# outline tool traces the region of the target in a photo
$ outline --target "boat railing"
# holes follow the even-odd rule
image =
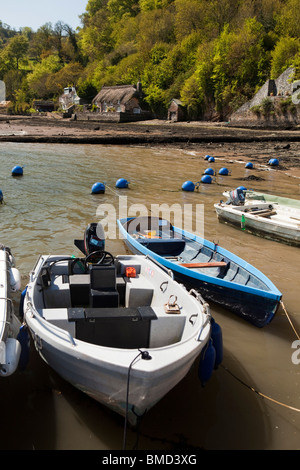
[[[63,340],[70,342],[73,346],[77,346],[74,339],[70,332],[61,328],[51,323],[50,323],[42,317],[39,313],[34,311],[34,308],[31,302],[27,302],[27,309],[29,309],[33,318],[37,320],[43,328],[44,328],[50,332],[55,334]]]
[[[152,256],[147,255],[146,258],[147,259],[148,259],[158,266],[158,267],[164,271],[173,279],[174,279],[174,275],[173,271],[167,268],[160,263],[154,258],[150,257]]]

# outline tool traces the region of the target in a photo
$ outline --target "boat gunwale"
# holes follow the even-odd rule
[[[214,284],[234,290],[239,290],[270,299],[280,301],[282,297],[282,293],[277,288],[270,279],[259,270],[252,265],[233,253],[217,244],[216,252],[225,256],[263,281],[270,290],[269,291],[241,284],[233,281],[229,281],[219,278],[210,276],[207,274],[194,271],[174,263],[160,255],[158,255],[141,244],[128,233],[123,225],[130,220],[136,219],[133,217],[118,219],[117,222],[123,235],[125,234],[125,239],[129,240],[132,245],[138,250],[141,245],[143,250],[159,262],[163,259],[163,264],[172,270],[189,277],[200,280],[204,282],[211,283],[213,278]],[[193,234],[177,227],[173,227],[176,232],[181,234],[189,239],[197,242],[214,250],[215,245],[214,243],[195,234]]]
[[[79,351],[83,356],[96,357],[93,351],[107,351],[108,356],[112,351],[123,356],[128,355],[130,360],[134,359],[140,349],[152,352],[163,352],[176,349],[177,350],[196,340],[200,348],[203,342],[207,343],[211,330],[210,321],[211,317],[210,312],[205,313],[204,305],[182,286],[182,287],[191,298],[197,309],[199,324],[194,331],[186,338],[178,342],[159,347],[137,348],[130,349],[128,348],[118,348],[94,344],[83,341],[74,337],[66,330],[46,320],[35,306],[31,293],[33,293],[35,288],[42,268],[49,259],[53,260],[59,258],[63,260],[67,257],[60,255],[56,256],[52,255],[41,255],[38,260],[33,271],[31,273],[31,278],[27,288],[24,304],[24,316],[31,332],[30,321],[35,320],[40,326],[41,332],[48,330],[48,334],[53,336],[61,344],[67,345],[67,349]],[[192,347],[191,352],[199,348]],[[187,316],[185,322],[190,321]],[[86,352],[87,347],[91,352]],[[29,321],[27,318],[28,314],[30,317]],[[62,338],[61,331],[65,337]],[[208,303],[204,302],[205,306]],[[121,255],[122,257],[127,255]]]

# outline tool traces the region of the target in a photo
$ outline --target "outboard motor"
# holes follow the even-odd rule
[[[227,205],[231,204],[236,206],[243,205],[244,205],[245,200],[245,196],[243,190],[238,188],[229,192],[229,198],[226,202]]]
[[[75,240],[74,242],[76,247],[80,249],[81,252],[87,256],[92,253],[99,251],[104,251],[105,247],[105,235],[103,227],[100,223],[92,223],[87,226],[85,232],[83,240]]]

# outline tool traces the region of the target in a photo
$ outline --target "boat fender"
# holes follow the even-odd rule
[[[213,168],[208,168],[204,171],[204,175],[215,175],[215,172]]]
[[[2,365],[1,369],[0,370],[0,375],[7,377],[13,374],[16,370],[18,366],[19,360],[21,353],[21,345],[17,339],[13,338],[8,338],[6,341],[6,363]]]
[[[211,336],[212,342],[216,352],[216,356],[214,368],[216,369],[222,362],[223,360],[223,339],[222,330],[219,324],[215,322],[215,321],[212,317],[211,321],[211,325],[212,329]]]
[[[198,370],[198,374],[200,381],[203,387],[210,379],[215,365],[216,359],[216,351],[213,345],[212,339],[210,339],[206,346],[203,350],[200,357],[199,367]]]
[[[188,191],[193,192],[195,189],[195,184],[191,181],[185,181],[182,186],[182,190],[184,191]]]
[[[29,361],[30,345],[30,338],[27,325],[23,324],[24,325],[21,325],[17,339],[21,346],[21,352],[19,360],[18,366],[21,371],[25,370]]]
[[[0,204],[3,203],[3,193],[1,189],[0,192]]]
[[[116,188],[122,189],[124,188],[128,188],[128,186],[129,182],[125,179],[123,178],[119,178],[121,179],[117,180],[116,184]]]
[[[104,183],[98,182],[96,183],[92,186],[92,194],[101,194],[105,193],[105,187]]]
[[[10,271],[10,287],[13,292],[19,292],[21,289],[21,276],[19,270],[16,268],[11,268]]]
[[[279,164],[279,163],[278,159],[274,158],[276,159],[270,159],[268,163],[269,165],[274,166],[278,166]]]
[[[205,184],[211,184],[212,182],[212,177],[210,175],[206,175],[201,178],[201,182]]]
[[[12,170],[12,176],[23,176],[23,167],[19,166],[15,166]]]
[[[27,285],[26,287],[21,294],[20,298],[19,307],[19,316],[23,321],[24,315],[24,302],[27,290]]]

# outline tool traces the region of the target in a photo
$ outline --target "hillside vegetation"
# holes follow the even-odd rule
[[[74,85],[80,97],[91,101],[103,85],[117,85],[141,82],[145,96],[145,105],[158,116],[165,116],[169,101],[173,98],[180,99],[187,107],[190,118],[225,119],[242,104],[250,99],[268,78],[277,78],[288,66],[294,66],[300,78],[300,0],[89,0],[81,18],[82,26],[76,31],[60,21],[54,25],[47,23],[35,31],[25,26],[19,32],[0,22],[0,79],[6,83],[7,100],[12,101],[12,110],[18,114],[30,111],[34,99],[57,99],[64,87]]]

